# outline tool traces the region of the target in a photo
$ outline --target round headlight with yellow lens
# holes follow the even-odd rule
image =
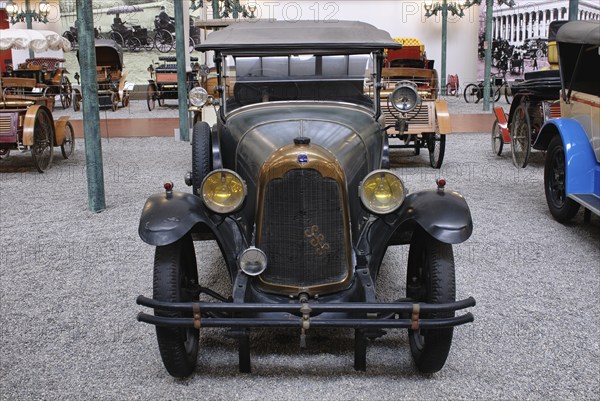
[[[204,106],[208,100],[208,94],[206,90],[204,88],[200,87],[193,87],[195,88],[191,89],[188,95],[190,102],[193,106],[200,107]]]
[[[205,205],[213,212],[223,214],[233,213],[239,209],[244,201],[247,191],[245,183],[239,175],[233,171],[226,169],[219,169],[213,171],[206,176],[201,185],[200,194]]]
[[[402,113],[406,113],[411,111],[417,107],[421,101],[421,99],[418,93],[417,88],[415,84],[409,81],[400,81],[396,86],[390,97],[391,102],[393,107],[398,111]]]
[[[367,175],[360,185],[359,190],[360,197],[363,204],[369,211],[375,214],[385,214],[390,213],[398,209],[405,199],[406,190],[402,181],[396,174],[388,170],[376,170]]]

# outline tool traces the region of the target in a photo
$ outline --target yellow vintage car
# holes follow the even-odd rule
[[[74,130],[67,115],[55,120],[47,106],[36,104],[32,101],[20,100],[13,101],[0,99],[0,160],[8,157],[11,150],[30,151],[36,169],[42,173],[50,167],[53,158],[54,148],[60,146],[62,155],[66,160],[73,154],[75,146]]]
[[[384,67],[382,71],[382,82],[384,86],[381,92],[381,109],[385,119],[385,123],[388,139],[394,138],[400,140],[389,143],[389,148],[413,148],[415,154],[419,154],[422,147],[429,151],[430,163],[433,168],[440,168],[444,158],[446,135],[451,132],[451,128],[447,104],[445,100],[438,98],[439,88],[438,73],[433,67],[433,61],[427,59],[423,44],[416,38],[394,38],[404,46],[400,49],[387,51]],[[403,94],[399,97],[393,97],[392,93]],[[399,91],[394,90],[401,87],[405,89]]]

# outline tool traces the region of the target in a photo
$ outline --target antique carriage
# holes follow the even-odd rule
[[[411,148],[417,156],[421,149],[428,149],[430,165],[434,168],[440,168],[444,159],[446,137],[451,131],[448,108],[445,100],[438,98],[439,88],[437,71],[433,67],[433,61],[426,58],[424,47],[418,39],[410,38],[394,39],[404,46],[400,49],[388,49],[382,74],[384,89],[381,93],[381,109],[384,116],[390,149],[401,148]],[[411,100],[417,106],[409,111],[399,111],[392,105],[390,96],[398,85],[409,83],[416,89],[416,98]],[[373,88],[369,87],[370,94]]]
[[[0,100],[0,159],[8,158],[11,150],[30,151],[36,169],[41,173],[49,167],[53,159],[54,147],[60,147],[64,159],[68,158],[73,154],[75,143],[74,131],[67,115],[54,120],[51,112],[46,106],[37,104],[32,101],[14,100]]]
[[[52,110],[55,103],[55,96],[59,96],[62,107],[66,109],[70,107],[72,103],[72,87],[69,78],[65,75],[69,73],[64,66],[65,59],[59,58],[28,58],[24,63],[20,64],[18,69],[12,69],[9,76],[20,79],[3,81],[3,87],[5,98],[14,100],[19,97],[23,100],[32,100],[38,104],[43,104]],[[28,96],[25,98],[18,95],[24,95]]]
[[[510,144],[513,164],[520,169],[527,166],[532,146],[536,140],[542,126],[549,120],[560,117],[561,109],[559,100],[561,84],[560,72],[558,68],[558,55],[556,51],[556,36],[559,29],[567,21],[555,21],[550,24],[548,39],[550,43],[548,58],[550,65],[548,69],[525,73],[523,81],[513,84],[510,88],[513,98],[508,116],[502,107],[495,107],[494,112],[496,119],[493,125],[491,138],[492,150],[499,157],[502,153],[504,144]]]
[[[152,298],[139,296],[137,302],[154,310],[154,314],[140,313],[137,319],[154,325],[162,360],[169,374],[179,377],[192,374],[198,361],[200,328],[226,327],[239,342],[239,370],[250,372],[250,328],[297,328],[301,346],[306,345],[307,334],[324,327],[355,329],[354,369],[365,370],[367,341],[382,336],[384,328],[408,328],[408,342],[418,371],[430,373],[442,369],[451,347],[453,327],[473,321],[471,312],[455,316],[455,312],[475,305],[474,298],[455,301],[455,275],[452,245],[466,240],[472,232],[471,214],[464,198],[440,180],[429,189],[408,194],[398,173],[385,167],[389,164],[380,98],[384,48],[400,48],[387,33],[365,23],[342,21],[331,24],[310,21],[237,23],[213,33],[196,49],[215,52],[219,98],[211,98],[203,87],[191,88],[189,98],[194,115],[191,170],[185,178],[193,193],[174,190],[172,182],[165,183],[165,192],[148,197],[141,215],[138,232],[143,241],[156,247]],[[391,303],[379,301],[376,282],[387,247],[409,243],[406,289],[401,281]],[[197,259],[204,265],[207,261],[196,253],[194,241],[215,240],[225,260],[223,275],[231,279],[230,293],[220,295],[199,279]],[[417,87],[411,83],[399,83],[389,97],[398,110],[410,111],[416,107]],[[220,106],[215,126],[202,121],[202,106]],[[372,78],[372,98],[364,93],[365,78]]]
[[[123,107],[128,106],[131,88],[126,85],[126,80],[127,72],[123,72],[124,65],[122,48],[114,40],[106,39],[99,39],[95,41],[97,84],[98,82],[98,99],[100,107],[111,107],[113,111],[117,110],[120,102]],[[75,88],[73,102],[75,112],[80,109],[81,94],[79,90]],[[76,56],[79,60],[79,51]]]
[[[151,77],[148,81],[147,92],[147,102],[148,110],[152,111],[158,102],[158,106],[164,106],[167,99],[178,99],[178,81],[176,57],[172,56],[161,56],[157,64],[148,66]],[[199,67],[197,57],[189,57],[192,64],[192,71],[186,73],[186,79],[187,91],[199,85]]]

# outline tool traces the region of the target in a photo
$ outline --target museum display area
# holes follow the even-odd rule
[[[453,399],[540,399],[593,400],[600,391],[598,346],[600,275],[600,5],[586,0],[387,1],[113,1],[0,0],[0,399],[295,399]]]

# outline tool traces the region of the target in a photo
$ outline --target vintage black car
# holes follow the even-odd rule
[[[185,179],[194,192],[176,192],[168,181],[163,192],[150,197],[143,208],[138,233],[145,242],[156,247],[152,298],[138,296],[137,303],[154,309],[154,314],[139,313],[138,320],[155,325],[162,361],[171,376],[190,376],[196,367],[200,328],[227,327],[239,342],[240,372],[250,372],[249,330],[253,328],[297,328],[302,346],[307,331],[327,327],[355,329],[355,370],[365,370],[367,340],[381,336],[386,328],[408,328],[410,347],[418,371],[435,372],[443,367],[451,346],[453,327],[473,321],[470,311],[457,317],[454,312],[476,305],[473,298],[455,301],[455,273],[452,245],[467,240],[472,233],[472,219],[465,199],[458,193],[445,188],[445,181],[432,182],[432,189],[408,194],[400,175],[386,167],[388,155],[380,97],[384,50],[401,47],[387,33],[365,23],[338,21],[334,23],[303,21],[294,22],[242,22],[213,33],[196,49],[215,52],[219,97],[211,98],[201,86],[190,90],[190,101],[196,111],[193,133],[191,173]],[[389,303],[378,302],[376,287],[380,265],[388,246],[409,244],[406,293]],[[219,294],[199,283],[194,241],[216,240],[224,258],[232,285],[229,294]],[[411,82],[399,82],[391,98],[397,110],[410,110],[419,95]],[[201,106],[207,103],[219,106],[218,122],[212,127],[201,121]],[[376,82],[373,99],[363,91],[367,80]],[[199,301],[209,296],[215,301]]]

